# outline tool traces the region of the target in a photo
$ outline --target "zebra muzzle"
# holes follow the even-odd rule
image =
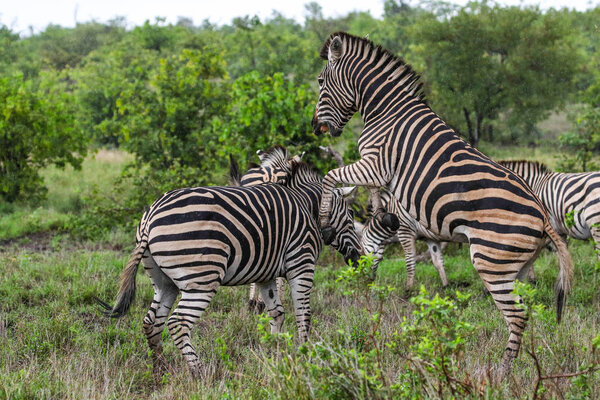
[[[353,266],[355,266],[356,268],[359,258],[360,260],[360,254],[355,248],[351,249],[349,253],[345,258],[346,265],[347,264],[351,261]]]
[[[397,231],[400,227],[400,223],[399,219],[395,214],[391,213],[385,213],[382,217],[381,221],[383,225],[393,231]]]
[[[325,245],[329,245],[335,240],[336,232],[335,228],[331,226],[325,226],[321,228],[321,234]]]

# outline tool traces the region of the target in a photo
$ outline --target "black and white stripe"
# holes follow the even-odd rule
[[[288,185],[267,184],[250,187],[203,187],[179,189],[167,193],[153,203],[142,219],[138,229],[136,249],[122,275],[121,285],[115,307],[102,303],[109,316],[120,317],[127,311],[135,293],[135,278],[138,265],[141,259],[154,287],[154,300],[144,320],[145,333],[154,357],[155,366],[160,367],[162,363],[161,335],[165,321],[176,345],[181,351],[193,375],[198,372],[199,358],[190,340],[191,329],[209,304],[220,285],[232,286],[256,283],[269,311],[272,332],[279,332],[283,321],[283,309],[276,289],[275,278],[285,277],[290,286],[300,338],[307,340],[311,318],[309,298],[313,284],[314,266],[322,246],[316,217],[321,197],[321,177],[304,163],[293,163]],[[347,258],[357,260],[360,246],[354,230],[351,214],[342,195],[343,189],[335,189],[332,219],[340,233],[331,244]],[[173,312],[168,316],[179,292],[182,296]]]
[[[528,184],[539,197],[549,212],[551,224],[558,234],[578,239],[585,240],[592,238],[595,242],[595,248],[600,258],[600,172],[568,173],[558,173],[551,170],[542,163],[527,161],[498,161],[498,163],[512,170]],[[572,215],[572,223],[567,223],[566,214]]]
[[[368,40],[340,32],[331,35],[322,48],[321,55],[328,62],[319,76],[320,95],[313,119],[313,129],[316,134],[329,131],[332,136],[339,135],[347,122],[356,111],[361,113],[365,125],[357,144],[361,158],[357,163],[330,171],[323,181],[323,194],[319,215],[323,236],[335,235],[335,229],[328,224],[333,188],[340,184],[368,186],[376,200],[378,187],[387,187],[412,217],[430,231],[447,241],[466,241],[470,247],[472,262],[508,323],[509,336],[500,372],[508,372],[518,352],[526,322],[524,311],[517,305],[521,300],[513,294],[514,280],[533,264],[548,234],[559,250],[560,271],[557,286],[558,291],[557,314],[559,320],[566,292],[569,288],[573,267],[565,244],[550,224],[546,210],[532,190],[511,171],[495,163],[465,142],[429,108],[423,99],[418,75],[399,58]]]
[[[371,217],[365,224],[362,231],[361,243],[365,254],[371,253],[374,257],[374,267],[377,267],[383,256],[386,244],[392,238],[396,236],[404,251],[405,255],[407,275],[407,288],[412,288],[414,284],[416,247],[415,243],[417,239],[426,241],[432,261],[440,276],[443,286],[447,286],[448,282],[445,271],[439,235],[428,230],[416,220],[402,207],[397,199],[386,189],[381,189],[381,196],[382,205],[386,212],[397,216],[399,221],[399,228],[387,226],[380,218]]]

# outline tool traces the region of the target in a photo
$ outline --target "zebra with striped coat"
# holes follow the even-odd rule
[[[242,175],[240,175],[238,164],[230,154],[230,163],[229,186],[243,186],[248,187],[265,183],[276,183],[285,185],[290,177],[293,162],[300,162],[302,156],[296,156],[290,160],[287,149],[281,146],[276,146],[266,151],[258,150],[257,154],[261,162],[260,165],[251,164],[251,167]],[[256,283],[250,283],[250,289],[249,300],[248,304],[250,309],[261,313],[265,307],[265,303],[256,287]],[[277,278],[277,292],[281,300],[283,292],[283,278]]]
[[[405,254],[407,277],[406,288],[412,288],[414,284],[416,247],[414,242],[418,239],[426,240],[432,261],[440,276],[443,286],[447,286],[448,282],[445,271],[439,236],[428,230],[416,220],[402,207],[397,199],[386,189],[382,189],[380,194],[383,207],[385,211],[398,217],[399,225],[390,227],[380,219],[373,216],[364,224],[361,239],[361,245],[366,254],[371,253],[374,257],[374,268],[376,269],[383,256],[386,241],[397,235]]]
[[[565,243],[551,226],[546,210],[532,190],[510,170],[495,163],[465,142],[427,106],[423,98],[419,76],[402,60],[366,39],[339,32],[331,35],[324,44],[320,54],[327,63],[318,78],[319,96],[312,123],[315,134],[327,132],[337,137],[355,112],[360,112],[364,122],[364,128],[358,140],[358,148],[361,158],[358,162],[329,172],[324,179],[319,219],[324,240],[335,237],[335,228],[330,225],[333,187],[341,183],[368,186],[377,199],[377,188],[387,187],[412,217],[430,231],[447,241],[465,241],[469,244],[472,262],[506,321],[509,337],[498,372],[499,378],[508,373],[519,350],[526,323],[525,313],[519,305],[521,299],[512,294],[516,278],[521,278],[536,258],[548,235],[558,249],[560,271],[557,282],[557,317],[559,321],[573,272],[573,265]]]
[[[593,239],[595,243],[595,249],[600,259],[600,172],[566,173],[558,173],[551,170],[542,163],[527,161],[498,161],[498,163],[512,170],[528,184],[538,196],[549,211],[551,224],[558,234],[582,240]],[[573,218],[572,223],[567,223],[566,215],[572,213]]]
[[[143,216],[137,230],[135,250],[121,276],[121,285],[114,308],[100,301],[108,316],[120,317],[128,311],[135,293],[135,282],[138,265],[141,260],[154,288],[154,298],[143,323],[156,370],[164,367],[161,338],[165,320],[174,342],[184,357],[193,375],[199,374],[200,361],[191,341],[191,329],[209,304],[220,285],[233,286],[256,283],[265,301],[271,321],[271,333],[279,332],[284,319],[283,308],[275,287],[276,277],[285,277],[290,286],[300,338],[307,341],[311,317],[309,299],[313,284],[314,266],[322,247],[316,216],[321,196],[322,178],[305,163],[294,163],[287,187],[276,184],[267,184],[250,187],[202,187],[178,189],[165,194],[153,203]],[[348,259],[358,260],[360,246],[354,230],[352,217],[343,197],[343,189],[335,189],[333,219],[339,232],[332,245]],[[175,309],[169,314],[179,292],[182,296]]]

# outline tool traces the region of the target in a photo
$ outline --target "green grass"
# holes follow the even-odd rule
[[[257,329],[258,317],[246,309],[247,288],[220,288],[207,312],[193,330],[193,341],[205,367],[203,379],[193,381],[181,356],[166,331],[163,335],[166,357],[175,372],[160,379],[153,376],[151,362],[142,329],[142,320],[152,299],[153,292],[148,278],[141,272],[137,276],[138,291],[136,300],[127,316],[118,320],[107,319],[97,311],[93,296],[112,301],[117,290],[119,275],[128,258],[128,251],[97,251],[67,248],[36,253],[15,245],[0,252],[0,375],[0,398],[219,398],[226,394],[234,398],[251,398],[280,397],[270,387],[268,374],[257,365],[277,351],[261,343]],[[556,255],[545,250],[535,265],[538,279],[536,300],[547,306],[545,321],[534,321],[535,331],[541,335],[538,352],[545,372],[574,371],[585,360],[591,360],[590,348],[592,338],[598,334],[597,318],[600,308],[597,289],[600,278],[591,243],[573,241],[570,247],[576,262],[576,278],[562,324],[557,328],[553,313],[554,296],[553,287],[557,269]],[[432,264],[417,264],[416,285],[424,284],[430,292],[453,297],[456,289],[471,294],[471,301],[463,314],[464,320],[478,326],[477,332],[466,342],[465,367],[471,375],[499,359],[507,338],[505,323],[489,297],[484,296],[482,283],[470,264],[466,246],[450,245],[444,255],[450,286],[444,289]],[[327,255],[317,269],[312,300],[313,320],[312,340],[334,341],[340,330],[353,333],[353,337],[364,335],[368,320],[356,299],[345,296],[335,279],[341,267],[340,257]],[[382,336],[390,337],[404,316],[410,318],[413,306],[406,300],[417,291],[406,292],[404,261],[392,248],[378,270],[378,282],[396,287],[383,313]],[[522,398],[532,393],[533,361],[522,351],[510,379],[494,389],[494,398]],[[287,314],[284,329],[295,334],[295,325],[289,293],[285,292],[284,305]],[[220,337],[224,340],[235,371],[228,370],[220,359],[218,346],[215,340]],[[390,353],[385,354],[387,372],[392,376],[400,360]],[[577,389],[566,381],[561,383],[563,392],[577,397]],[[600,388],[600,379],[596,376],[594,383]]]
[[[161,378],[154,376],[141,323],[154,294],[149,279],[140,271],[137,278],[138,288],[137,298],[128,315],[118,320],[105,319],[94,304],[94,296],[112,302],[118,288],[119,275],[133,246],[135,233],[115,232],[111,242],[121,244],[110,250],[98,250],[98,243],[77,244],[67,235],[36,237],[31,233],[57,230],[95,188],[102,190],[111,186],[129,157],[120,152],[107,152],[85,160],[82,171],[47,169],[43,173],[49,187],[48,200],[36,209],[6,207],[0,214],[0,239],[22,238],[0,246],[0,399],[67,398],[118,399],[151,398],[236,398],[245,399],[280,398],[272,375],[264,368],[266,360],[277,355],[278,351],[262,343],[257,328],[259,317],[246,309],[247,288],[220,288],[207,311],[193,330],[193,340],[204,366],[202,380],[192,379],[180,354],[166,331],[162,334],[166,358],[173,371]],[[383,310],[381,332],[382,340],[391,337],[404,317],[410,318],[414,307],[409,301],[422,283],[430,292],[454,298],[456,290],[471,294],[471,300],[461,317],[477,327],[476,333],[467,339],[462,368],[467,374],[476,375],[499,360],[507,339],[506,325],[491,299],[483,294],[483,285],[470,263],[467,247],[451,244],[443,254],[450,286],[443,288],[436,270],[430,263],[417,264],[416,288],[408,292],[404,287],[406,276],[404,260],[399,246],[389,248],[378,270],[377,282],[396,287]],[[562,324],[557,327],[554,316],[554,285],[557,269],[556,255],[544,250],[535,265],[537,280],[536,301],[547,306],[542,318],[530,324],[539,336],[537,353],[545,373],[576,370],[582,363],[591,361],[591,341],[598,333],[600,269],[591,243],[571,241],[570,249],[576,264],[574,287],[569,297]],[[317,268],[312,299],[313,325],[310,340],[333,344],[340,340],[340,331],[349,332],[355,346],[364,339],[369,320],[356,298],[345,296],[336,278],[342,266],[341,257],[330,255],[326,248]],[[516,360],[512,376],[497,387],[485,389],[489,398],[531,398],[534,373],[533,360],[523,351]],[[551,148],[522,149],[490,147],[484,149],[494,158],[534,158],[551,164],[555,153]],[[590,381],[596,392],[585,394],[580,387],[565,379],[558,382],[564,398],[599,397],[600,377],[597,373]],[[390,379],[396,378],[402,359],[387,351],[384,355],[384,368]],[[287,288],[283,303],[286,313],[285,330],[295,335],[296,329],[289,293]],[[217,338],[222,338],[234,368],[228,368],[221,359]]]
[[[47,167],[41,173],[48,188],[47,198],[38,206],[34,208],[25,206],[21,207],[17,205],[0,204],[0,241],[18,238],[28,235],[43,232],[61,230],[71,215],[78,213],[85,203],[87,197],[95,191],[104,191],[113,186],[116,179],[120,176],[122,169],[132,158],[129,154],[116,150],[102,150],[86,158],[80,170],[75,170],[71,166],[67,166],[63,169],[52,166]]]

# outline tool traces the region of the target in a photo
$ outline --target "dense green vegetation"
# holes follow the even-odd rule
[[[264,20],[244,15],[221,27],[206,21],[197,26],[187,17],[172,25],[159,18],[128,30],[124,20],[82,23],[71,29],[52,25],[39,34],[21,37],[2,24],[0,28],[0,115],[0,201],[38,204],[44,196],[44,184],[37,171],[46,164],[78,166],[86,152],[104,146],[118,147],[135,156],[125,174],[128,184],[143,189],[143,195],[126,196],[111,187],[82,206],[105,210],[102,197],[112,192],[114,219],[104,227],[129,224],[128,216],[171,187],[223,183],[228,153],[245,163],[251,161],[254,152],[280,143],[294,151],[307,151],[308,158],[324,170],[333,164],[321,160],[317,145],[326,143],[312,135],[309,121],[316,95],[315,78],[323,64],[317,54],[325,37],[338,29],[365,36],[407,59],[422,75],[430,105],[471,143],[538,145],[559,137],[567,156],[560,165],[564,169],[591,169],[598,140],[599,58],[598,51],[600,7],[584,12],[527,7],[507,7],[487,2],[472,2],[463,8],[436,1],[414,7],[402,1],[386,0],[384,17],[377,18],[360,11],[336,18],[325,18],[318,3],[308,3],[303,25],[276,13]],[[573,103],[570,129],[546,132],[538,126],[553,112]],[[357,155],[353,146],[362,124],[350,124],[337,147],[350,160]]]
[[[336,163],[320,153],[319,145],[332,145],[349,163],[357,158],[356,141],[362,125],[356,116],[338,140],[314,136],[309,125],[317,96],[316,77],[323,65],[317,53],[328,34],[340,30],[368,37],[401,56],[422,74],[429,105],[489,157],[539,160],[554,168],[575,171],[599,168],[600,133],[600,6],[585,12],[502,6],[483,1],[459,7],[436,1],[414,6],[401,1],[386,0],[382,19],[360,11],[336,18],[325,18],[318,3],[306,4],[306,20],[301,24],[276,13],[264,20],[244,15],[223,26],[204,21],[199,25],[184,17],[174,26],[157,19],[127,30],[126,19],[78,24],[74,29],[51,25],[38,35],[20,36],[0,22],[0,298],[0,398],[308,398],[465,397],[520,398],[533,396],[537,373],[534,357],[522,350],[510,379],[496,386],[478,383],[502,353],[506,332],[504,323],[472,267],[466,248],[451,244],[444,255],[451,287],[443,289],[433,265],[418,264],[416,279],[430,293],[404,292],[404,262],[398,249],[391,248],[379,270],[375,288],[367,290],[362,278],[343,271],[341,258],[326,251],[317,270],[313,300],[314,329],[309,346],[298,346],[288,293],[285,298],[287,336],[272,337],[264,332],[266,320],[247,311],[244,288],[221,288],[195,331],[194,342],[206,366],[202,380],[191,381],[179,352],[165,333],[165,353],[174,370],[162,377],[154,377],[141,324],[153,293],[148,279],[140,273],[138,297],[127,318],[109,322],[94,308],[93,295],[110,301],[116,293],[118,276],[133,246],[136,225],[145,207],[166,190],[181,186],[225,184],[229,153],[244,165],[257,160],[254,152],[280,143],[326,172]],[[599,266],[591,243],[570,242],[577,274],[561,327],[556,326],[553,310],[557,256],[545,250],[535,265],[538,280],[533,292],[521,288],[534,307],[524,346],[535,353],[544,375],[577,371],[597,362]],[[544,380],[537,396],[568,398],[598,398],[600,377],[596,371],[579,377]],[[440,365],[462,384],[446,379]],[[433,334],[437,328],[449,334],[448,338]]]

